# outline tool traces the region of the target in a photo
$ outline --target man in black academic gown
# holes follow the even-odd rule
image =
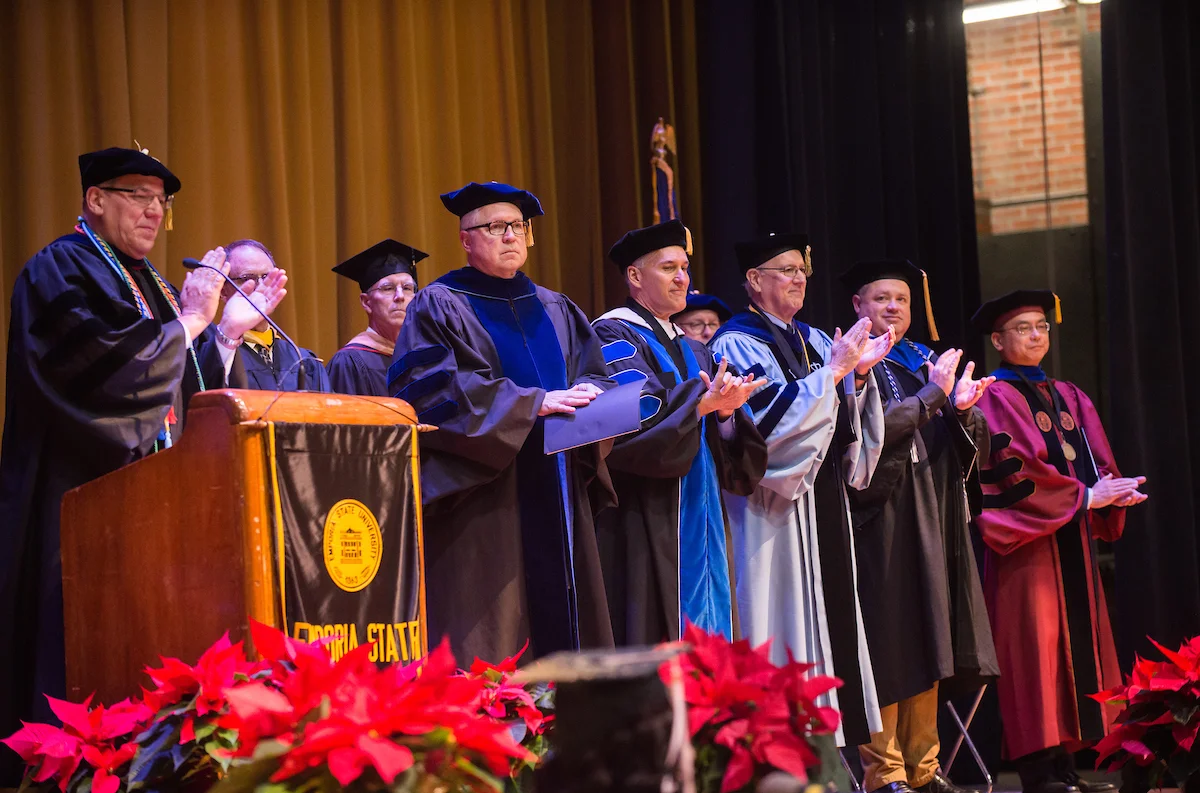
[[[581,310],[565,296],[536,285],[520,271],[532,240],[531,218],[544,214],[535,195],[511,186],[493,182],[469,185],[441,197],[446,208],[459,217],[459,236],[469,265],[444,275],[418,292],[401,329],[389,375],[389,392],[415,406],[421,422],[441,428],[420,438],[429,634],[435,638],[447,634],[458,658],[504,658],[530,642],[526,660],[558,650],[613,644],[593,523],[594,513],[612,503],[613,495],[599,444],[593,443],[551,456],[544,453],[543,418],[555,413],[572,413],[610,386],[599,341]]]
[[[279,338],[264,318],[244,335],[239,354],[246,371],[249,388],[273,391],[304,391],[324,393],[331,391],[328,378],[320,360],[312,351],[301,348],[302,363],[297,357],[297,350],[285,339]],[[273,255],[260,241],[249,239],[233,241],[225,247],[227,260],[230,264],[229,277],[245,293],[249,294],[277,268]],[[234,295],[234,289],[226,283],[222,293],[226,301]]]
[[[907,261],[860,262],[840,277],[852,294],[857,316],[871,320],[874,334],[895,330],[896,346],[873,368],[884,397],[884,447],[868,488],[849,491],[857,542],[858,583],[884,728],[861,747],[865,791],[952,793],[959,791],[940,771],[937,723],[940,684],[986,679],[998,675],[998,665],[968,527],[968,503],[979,504],[978,463],[987,458],[988,432],[982,413],[974,406],[994,378],[973,379],[974,363],[968,363],[961,378],[955,378],[962,351],[951,349],[938,356],[909,337],[913,292],[922,290],[931,337],[937,341],[924,273]]]
[[[331,358],[328,369],[332,390],[339,393],[373,396],[387,396],[387,370],[394,352],[397,337],[417,288],[416,264],[429,255],[392,239],[385,239],[333,268],[334,272],[358,284],[361,290],[360,303],[368,318],[368,328],[352,339]]]
[[[610,249],[609,256],[621,269],[631,294],[624,306],[608,312],[594,322],[612,378],[620,383],[642,381],[640,431],[617,439],[607,461],[619,503],[597,517],[597,531],[615,640],[620,645],[644,645],[680,639],[685,619],[708,631],[734,639],[735,616],[731,592],[728,532],[721,497],[722,488],[743,496],[753,492],[767,467],[767,447],[742,405],[764,381],[732,374],[702,343],[686,338],[670,318],[686,306],[689,282],[690,233],[678,219],[629,232]]]
[[[179,292],[166,283],[147,260],[180,182],[164,165],[143,151],[114,148],[79,156],[84,208],[73,232],[57,239],[31,258],[17,278],[12,295],[8,344],[5,423],[0,468],[0,703],[0,735],[17,730],[20,720],[53,721],[43,695],[65,696],[62,582],[59,549],[60,503],[65,492],[171,444],[183,427],[187,398],[205,388],[243,385],[245,376],[233,355],[241,335],[258,321],[244,297],[228,303],[218,327],[210,325],[217,309],[223,279],[209,268],[189,272]],[[260,285],[252,299],[266,311],[272,310],[284,294],[285,274],[279,270]],[[221,248],[208,252],[202,263],[228,271]]]

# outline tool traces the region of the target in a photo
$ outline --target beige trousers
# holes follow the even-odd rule
[[[940,747],[937,725],[938,705],[938,689],[936,683],[932,689],[881,709],[883,731],[872,734],[870,743],[859,747],[864,770],[863,790],[871,792],[893,782],[906,782],[915,789],[930,782],[939,768],[938,756]]]

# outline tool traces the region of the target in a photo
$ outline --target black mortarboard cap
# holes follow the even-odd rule
[[[609,249],[608,256],[623,270],[639,258],[654,251],[673,246],[682,247],[690,257],[693,251],[690,230],[677,218],[665,222],[628,232]]]
[[[332,268],[334,272],[358,283],[364,293],[381,279],[390,275],[401,272],[408,272],[416,281],[417,277],[415,264],[428,257],[426,253],[389,238],[381,241]]]
[[[731,318],[732,312],[726,304],[717,297],[697,292],[687,294],[687,303],[686,308],[672,316],[672,321],[677,321],[679,317],[689,312],[699,310],[710,310],[716,313],[720,321],[724,322]]]
[[[1062,323],[1060,300],[1057,295],[1049,290],[1016,290],[982,304],[971,319],[973,329],[982,334],[990,334],[1014,315],[1028,309],[1040,308],[1049,316],[1053,315],[1055,323]]]
[[[771,233],[754,239],[736,243],[734,248],[742,274],[763,264],[778,255],[791,250],[798,251],[804,255],[807,276],[812,274],[809,238],[807,234],[790,232],[788,233]]]
[[[149,155],[146,150],[111,147],[102,150],[79,155],[78,160],[83,193],[92,186],[96,186],[120,176],[134,174],[158,177],[163,181],[165,194],[173,195],[181,190],[181,182],[164,164]]]
[[[510,185],[493,181],[483,184],[472,182],[457,190],[440,195],[442,202],[449,211],[460,218],[480,207],[497,203],[510,203],[519,207],[525,220],[545,214],[536,196],[529,192]]]

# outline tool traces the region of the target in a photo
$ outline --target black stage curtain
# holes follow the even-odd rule
[[[852,320],[849,297],[835,277],[861,258],[906,257],[929,273],[936,319],[944,341],[979,355],[981,344],[967,333],[967,321],[980,300],[969,134],[965,41],[960,0],[697,0],[704,232],[698,243],[708,288],[740,307],[746,303],[732,249],[734,242],[766,231],[808,231],[812,240],[815,272],[801,318],[827,330]],[[914,319],[913,338],[925,339],[924,320]]]
[[[1200,403],[1200,354],[1195,335],[1196,298],[1200,293],[1200,68],[1200,7],[1191,0],[1110,0],[1102,5],[1102,43],[1109,314],[1113,419],[1107,428],[1123,473],[1147,475],[1148,502],[1129,512],[1124,538],[1116,543],[1116,626],[1123,670],[1129,670],[1135,652],[1162,660],[1146,639],[1148,635],[1172,649],[1183,639],[1200,633],[1200,424],[1190,414]]]

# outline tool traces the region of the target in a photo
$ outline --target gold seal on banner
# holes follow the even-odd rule
[[[382,535],[376,518],[365,505],[355,499],[345,499],[338,502],[330,509],[325,523],[322,547],[326,570],[335,584],[344,591],[357,592],[368,586],[378,573],[382,555]]]

